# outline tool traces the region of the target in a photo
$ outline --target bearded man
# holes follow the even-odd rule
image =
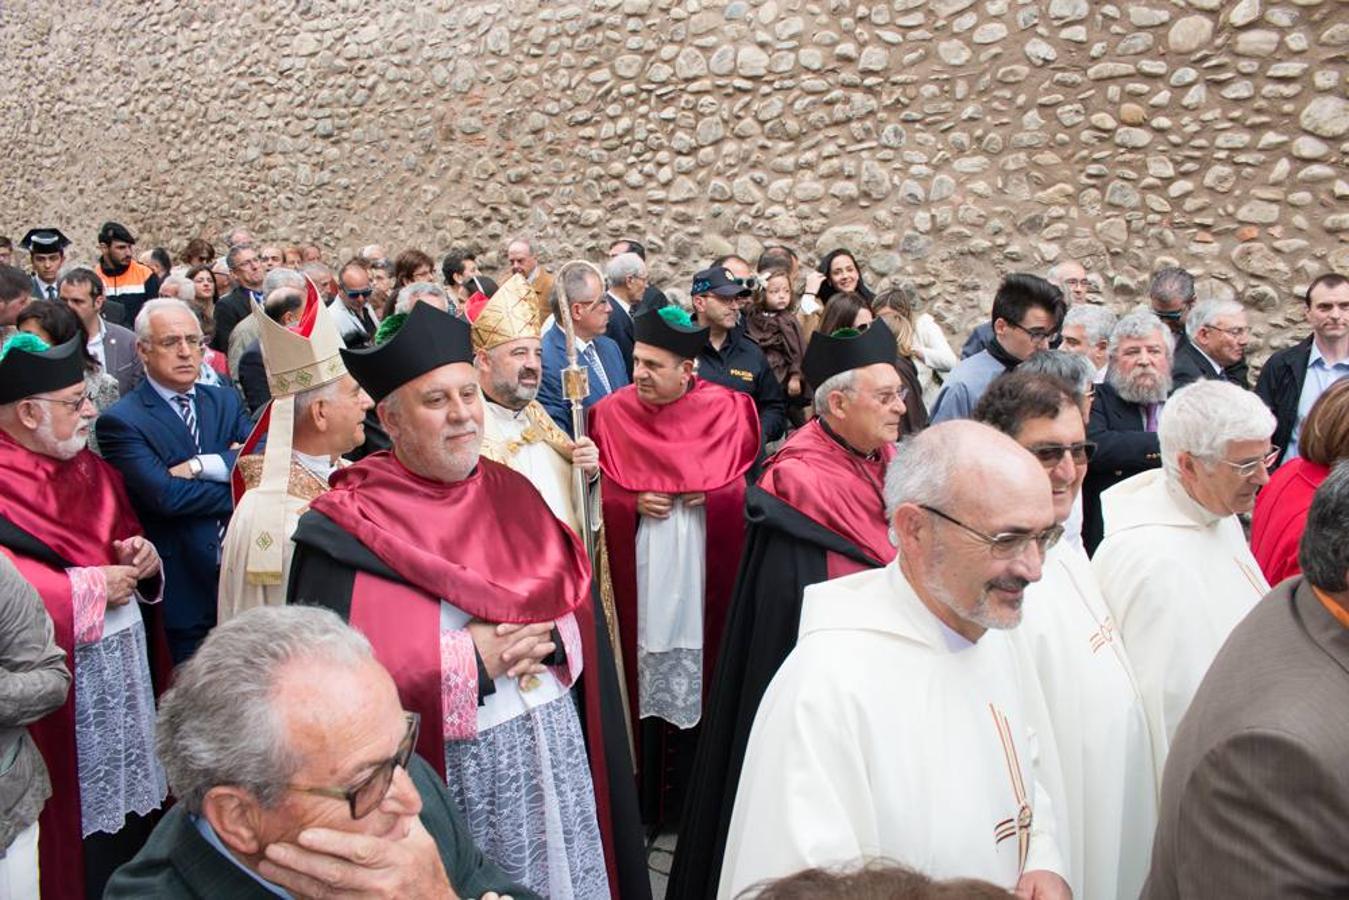
[[[764,691],[797,640],[803,594],[809,585],[887,564],[896,551],[888,539],[882,491],[886,465],[894,454],[907,402],[895,361],[895,337],[881,321],[855,336],[813,335],[803,361],[806,379],[817,386],[814,405],[819,417],[793,433],[767,463],[757,485],[747,488],[745,548],[729,610],[723,646],[709,696],[705,726],[692,767],[698,775],[686,802],[667,898],[714,897],[730,818],[750,730]]]
[[[154,751],[154,704],[147,633],[140,606],[160,601],[165,583],[155,547],[145,539],[118,471],[86,448],[95,411],[84,381],[82,334],[53,349],[31,334],[12,337],[0,354],[0,479],[12,489],[0,493],[0,547],[40,595],[55,626],[55,639],[68,658],[75,685],[64,705],[30,727],[50,773],[53,792],[39,819],[41,896],[61,900],[102,896],[107,877],[137,851],[153,825],[152,815],[166,799],[167,783]]]
[[[1109,365],[1105,381],[1096,388],[1087,428],[1087,436],[1097,447],[1082,490],[1084,515],[1082,537],[1087,554],[1093,554],[1103,535],[1100,495],[1113,485],[1140,472],[1160,466],[1161,460],[1157,431],[1162,407],[1171,391],[1171,351],[1166,326],[1153,313],[1141,309],[1122,317],[1111,333],[1108,350]]]
[[[602,697],[600,677],[583,680],[588,733],[583,736],[572,690],[581,671],[603,671],[591,596],[589,565],[578,537],[557,519],[525,477],[479,456],[484,416],[467,323],[426,303],[416,303],[399,332],[374,348],[342,351],[344,364],[371,396],[394,451],[375,453],[332,476],[331,490],[314,500],[297,528],[288,600],[333,608],[366,634],[394,675],[404,707],[435,725],[422,731],[418,751],[440,771],[484,854],[499,861],[510,876],[543,895],[585,898],[642,896],[649,886],[638,842],[633,881],[611,838],[632,837],[632,826],[617,827],[608,767],[623,773],[631,760],[609,755],[616,742],[606,714],[618,701]]]

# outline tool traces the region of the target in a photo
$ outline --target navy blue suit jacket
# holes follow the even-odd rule
[[[131,499],[147,535],[162,556],[165,576],[164,619],[176,661],[188,654],[181,653],[184,640],[195,646],[216,621],[220,527],[230,519],[233,507],[229,483],[172,477],[167,470],[200,452],[181,417],[146,380],[99,416],[95,425],[102,455],[122,473]],[[201,454],[220,454],[231,469],[238,453],[229,446],[246,440],[252,424],[235,390],[198,384],[195,389],[195,405],[201,438]]]
[[[573,438],[570,405],[563,395],[560,372],[567,365],[565,336],[561,328],[555,325],[542,337],[542,357],[543,369],[537,399],[558,425]],[[601,334],[594,339],[593,344],[609,382],[611,392],[629,384],[630,380],[618,344]],[[588,369],[590,393],[582,405],[587,409],[606,395],[603,384],[589,363],[582,356],[579,361]]]
[[[609,299],[611,312],[606,330],[605,336],[615,343],[620,352],[625,371],[630,382],[633,368],[634,326],[632,315],[628,312],[610,295],[606,294]]]

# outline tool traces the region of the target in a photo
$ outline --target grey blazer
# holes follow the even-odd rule
[[[106,371],[117,380],[120,394],[124,396],[136,387],[144,376],[143,364],[137,352],[134,332],[122,326],[104,321],[104,352],[106,360]]]
[[[1276,586],[1231,634],[1206,675],[1175,734],[1163,777],[1161,810],[1150,874],[1142,896],[1148,900],[1175,898],[1297,898],[1349,896],[1349,730],[1349,632],[1324,607],[1299,575]]]

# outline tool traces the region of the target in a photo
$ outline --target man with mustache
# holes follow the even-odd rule
[[[1210,664],[1231,631],[1270,589],[1248,546],[1238,515],[1249,513],[1279,451],[1270,444],[1276,420],[1257,396],[1225,381],[1202,380],[1177,391],[1168,402],[1159,427],[1162,469],[1139,473],[1107,491],[1102,498],[1106,535],[1093,560],[1093,568],[1135,669],[1147,713],[1160,773],[1172,735]]]
[[[14,336],[0,354],[0,477],[11,489],[0,493],[0,549],[38,591],[55,627],[55,640],[70,661],[74,685],[65,704],[30,727],[50,773],[53,792],[39,819],[40,895],[61,900],[101,896],[108,876],[134,854],[154,823],[149,816],[162,805],[168,786],[154,751],[154,703],[147,638],[140,605],[159,602],[165,585],[157,550],[144,536],[119,472],[86,448],[95,410],[85,385],[81,335],[54,349],[27,333]]]
[[[1136,310],[1121,318],[1110,335],[1108,350],[1109,365],[1105,382],[1097,385],[1087,428],[1087,437],[1098,446],[1083,486],[1083,517],[1082,542],[1088,554],[1093,554],[1103,535],[1100,496],[1106,489],[1132,475],[1161,465],[1157,431],[1161,410],[1172,388],[1171,369],[1172,356],[1166,328],[1160,319],[1146,310]]]
[[[426,303],[415,303],[399,331],[375,347],[341,351],[344,364],[373,400],[393,451],[375,453],[331,476],[331,490],[315,499],[295,530],[289,602],[332,607],[370,638],[376,655],[393,673],[404,708],[422,716],[419,751],[443,776],[479,847],[512,877],[541,895],[586,898],[643,896],[618,880],[620,861],[612,850],[611,800],[620,801],[605,763],[631,783],[630,758],[612,755],[618,741],[606,713],[617,708],[617,697],[603,698],[601,654],[584,548],[522,475],[480,456],[484,413],[468,323]],[[583,736],[573,688],[583,669],[598,676],[582,681],[587,728]],[[636,869],[649,890],[638,841]]]
[[[1083,548],[1071,540],[1061,540],[1045,554],[1041,580],[1028,587],[1022,623],[1012,635],[1017,646],[1027,654],[1047,702],[1064,778],[1064,794],[1056,798],[1072,828],[1061,843],[1069,859],[1075,897],[1136,899],[1146,878],[1157,812],[1156,801],[1160,771],[1155,766],[1147,719],[1133,669]],[[1034,454],[1050,478],[1056,522],[1067,523],[1088,468],[1093,445],[1085,439],[1081,387],[1051,375],[1019,370],[996,379],[976,407],[975,419],[998,429]]]
[[[718,897],[731,898],[756,882],[808,868],[884,856],[938,878],[977,877],[1040,900],[1071,896],[1055,835],[1062,832],[1054,812],[1057,768],[1035,678],[1023,666],[1006,630],[1019,626],[1026,586],[1040,579],[1045,552],[1060,538],[1049,480],[1039,461],[1016,442],[983,424],[961,421],[933,426],[901,445],[886,474],[885,497],[890,540],[899,550],[894,563],[806,588],[799,641],[772,681],[755,717],[730,826]]]
[[[710,682],[744,536],[744,501],[747,475],[760,451],[759,419],[752,397],[695,376],[695,359],[707,343],[707,329],[695,328],[684,310],[672,306],[639,315],[634,322],[634,384],[615,391],[590,409],[589,432],[599,449],[606,542],[616,598],[629,700],[634,723],[647,718],[638,734],[644,821],[655,826],[677,818],[694,750],[695,729],[703,715],[704,686]]]
[[[754,715],[767,685],[797,641],[803,592],[811,584],[889,563],[896,552],[887,537],[882,490],[886,466],[894,453],[907,403],[922,400],[907,397],[895,364],[895,338],[883,321],[854,336],[812,335],[803,363],[806,377],[815,386],[815,419],[793,433],[765,465],[761,478],[746,490],[746,548],[727,616],[726,634],[707,704],[706,722],[692,767],[698,774],[686,803],[667,897],[672,899],[714,896],[737,784]]]

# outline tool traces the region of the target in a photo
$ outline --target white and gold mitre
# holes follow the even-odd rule
[[[535,290],[521,274],[514,274],[502,284],[479,313],[472,326],[472,343],[475,350],[490,350],[502,344],[523,338],[540,338],[540,327]]]
[[[258,324],[262,356],[271,393],[274,398],[292,395],[333,382],[348,373],[339,353],[344,345],[337,329],[325,305],[320,302],[315,305],[312,329],[307,337],[274,321],[256,304],[251,312]]]

